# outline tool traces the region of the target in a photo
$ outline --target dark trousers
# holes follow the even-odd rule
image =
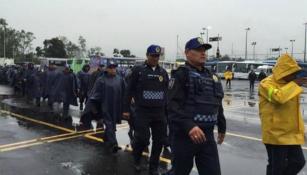
[[[254,87],[255,81],[250,81],[250,91],[254,91]]]
[[[21,85],[22,96],[25,96],[26,92],[26,90],[24,80]]]
[[[228,85],[228,88],[231,88],[231,81],[232,80],[228,79],[226,81],[226,88]]]
[[[80,105],[80,110],[82,108],[83,110],[83,103],[85,102],[86,105],[88,98],[87,93],[84,93],[80,95],[79,99]]]
[[[268,156],[268,162],[266,174],[269,175],[294,175],[298,174],[305,164],[305,160],[304,155],[302,151],[302,149],[300,145],[273,145],[265,144]]]
[[[130,141],[131,146],[133,144],[135,139],[134,138],[134,133],[135,129],[134,122],[134,114],[130,113],[130,118],[126,121],[128,121],[129,129],[128,134]]]
[[[136,164],[139,164],[141,159],[142,153],[144,150],[149,144],[149,140],[151,135],[152,135],[152,145],[149,165],[149,169],[152,171],[153,170],[157,170],[159,165],[159,160],[163,145],[164,145],[166,138],[166,118],[164,114],[158,114],[156,113],[152,114],[140,113],[136,112],[136,114],[134,118],[134,124],[135,134],[134,132],[135,141],[133,145],[133,153],[134,159]]]
[[[108,115],[104,115],[103,118],[104,116],[103,120],[105,125],[104,137],[105,141],[111,145],[112,146],[117,146],[118,144],[116,136],[116,122],[114,118],[112,116]]]
[[[173,163],[172,162],[174,173],[176,175],[189,175],[193,167],[193,163],[194,159],[198,170],[199,175],[220,175],[221,173],[217,145],[214,139],[213,128],[209,131],[205,132],[207,141],[201,144],[194,144],[187,134],[177,134],[175,133],[172,139],[172,143]]]
[[[46,96],[48,99],[47,103],[50,109],[53,109],[53,99],[51,95],[48,95]]]
[[[69,109],[70,104],[66,102],[63,102],[63,116],[64,118],[68,117]]]

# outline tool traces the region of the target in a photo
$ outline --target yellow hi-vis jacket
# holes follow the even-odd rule
[[[233,78],[233,73],[231,71],[227,70],[228,71],[224,72],[224,77],[227,81],[229,79],[232,80]]]
[[[304,144],[304,123],[301,112],[300,107],[300,95],[304,90],[294,82],[285,82],[283,78],[300,70],[301,69],[293,58],[286,54],[281,56],[278,60],[276,64],[273,69],[273,74],[261,81],[259,88],[259,108],[261,121],[262,133],[262,139],[263,143],[267,144],[280,145],[299,145]]]

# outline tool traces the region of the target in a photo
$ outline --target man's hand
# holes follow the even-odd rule
[[[195,144],[199,144],[205,142],[206,140],[206,138],[204,132],[197,126],[193,127],[189,132],[189,136],[191,139]]]
[[[221,133],[218,133],[217,142],[220,146],[224,141],[225,135],[226,134]]]
[[[128,120],[129,118],[130,120],[130,113],[128,112],[124,112],[122,115],[124,119]]]

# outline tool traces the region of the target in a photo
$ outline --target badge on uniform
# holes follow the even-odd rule
[[[168,88],[171,89],[173,88],[175,82],[175,78],[171,78],[169,81]]]
[[[156,47],[156,52],[159,53],[160,53],[161,50],[160,47]]]
[[[162,82],[163,80],[163,76],[159,76],[159,81]]]
[[[212,77],[214,81],[215,82],[219,82],[219,78],[215,75],[212,76]]]

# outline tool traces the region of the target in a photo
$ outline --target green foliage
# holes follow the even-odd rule
[[[64,43],[58,38],[57,37],[49,40],[45,40],[44,43],[44,50],[45,54],[44,55],[45,57],[62,58],[67,58],[67,54],[66,52]]]
[[[32,53],[33,48],[32,47],[32,42],[35,38],[34,34],[32,32],[28,32],[24,30],[19,31],[13,28],[9,27],[8,26],[7,28],[8,24],[5,19],[1,18],[0,19],[0,57],[4,57],[4,39],[5,41],[5,56],[9,58],[15,58],[24,57]]]
[[[135,55],[131,55],[131,53],[129,49],[124,49],[120,51],[120,54],[124,57],[135,57]]]

